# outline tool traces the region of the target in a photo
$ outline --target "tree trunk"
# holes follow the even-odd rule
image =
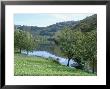
[[[28,56],[28,52],[29,52],[27,49],[27,54]]]
[[[93,67],[92,71],[94,74],[94,58],[93,61]]]
[[[20,49],[20,55],[21,53],[21,47]]]
[[[70,59],[68,59],[67,67],[68,66],[69,66]]]

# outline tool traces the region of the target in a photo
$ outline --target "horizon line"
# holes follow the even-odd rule
[[[80,20],[74,21],[75,20],[61,21],[61,22],[57,22],[53,24],[47,25],[47,26],[44,26],[44,27],[47,27],[58,23],[62,23],[62,22],[70,22],[70,21],[79,22]],[[36,27],[41,27],[36,25],[22,25],[22,24],[14,24],[14,25],[20,25],[20,26],[36,26]],[[83,20],[83,19],[82,19]],[[43,26],[42,27],[43,27]]]

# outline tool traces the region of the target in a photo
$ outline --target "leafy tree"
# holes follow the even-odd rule
[[[28,55],[28,51],[31,51],[35,49],[36,47],[36,41],[34,37],[33,39],[33,36],[28,32],[20,30],[15,30],[14,35],[14,45],[16,49],[17,47],[20,51],[21,54],[21,50],[26,50],[27,52]]]
[[[84,63],[84,67],[86,67],[86,70],[90,65],[91,62],[92,64],[92,70],[94,74],[94,68],[96,61],[96,48],[97,50],[96,46],[97,48],[96,43],[97,43],[96,40],[97,36],[96,38],[96,31],[94,30],[90,32],[84,32],[78,31],[74,31],[68,28],[65,28],[65,29],[57,33],[56,34],[55,38],[55,42],[59,47],[64,55],[67,57],[68,57],[68,62],[67,66],[69,66],[69,62],[71,58],[72,59],[75,58],[75,62],[76,61],[82,65],[82,63]]]
[[[25,45],[24,40],[25,36],[25,32],[21,30],[17,30],[19,29],[15,30],[14,35],[14,47],[20,50],[20,54],[21,52],[21,50],[24,49]]]
[[[75,53],[74,51],[74,56],[77,60],[77,62],[81,63],[81,66],[83,62],[84,64],[84,68],[85,70],[89,70],[91,68],[90,65],[91,63],[92,65],[92,72],[94,73],[95,72],[97,59],[96,57],[97,47],[97,37],[96,30],[94,30],[90,32],[83,32],[79,31],[73,32],[73,33],[77,40],[76,39],[76,43],[74,47]]]
[[[36,47],[36,41],[33,37],[29,32],[25,32],[26,34],[25,33],[24,43],[25,45],[24,50],[28,51],[27,52],[28,55],[28,52],[34,50]]]
[[[92,64],[92,70],[93,74],[95,70],[95,65],[97,60],[96,56],[97,48],[97,36],[96,38],[97,34],[96,36],[96,31],[94,30],[90,32],[76,32],[78,33],[77,35],[76,50],[75,54],[76,52],[75,56],[79,57],[81,60],[82,58],[82,60],[85,64],[87,70],[87,64],[89,67],[91,62]]]
[[[64,55],[65,56],[69,59],[68,60],[67,66],[69,66],[69,62],[71,58],[72,59],[74,55],[75,51],[74,49],[76,41],[77,40],[73,34],[73,31],[68,28],[64,28],[64,30],[62,30],[56,33],[55,38],[55,40],[54,40],[56,44],[57,44]]]

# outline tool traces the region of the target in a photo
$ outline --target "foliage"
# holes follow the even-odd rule
[[[75,53],[74,57],[78,58],[83,62],[84,62],[85,65],[83,66],[86,66],[86,70],[87,69],[90,67],[87,67],[87,65],[89,66],[91,64],[89,62],[93,63],[92,64],[92,69],[93,67],[92,71],[94,72],[95,71],[94,66],[95,68],[95,64],[97,60],[96,56],[97,52],[96,54],[97,50],[97,38],[96,31],[91,31],[93,32],[77,32],[73,33],[76,34],[77,39],[75,49]],[[88,64],[87,63],[89,63],[89,65]]]
[[[21,50],[24,49],[25,45],[24,41],[26,40],[24,40],[25,36],[25,32],[17,29],[14,33],[14,48],[16,48],[20,49],[20,54],[21,52]]]
[[[57,33],[56,34],[55,39],[55,43],[59,46],[61,50],[68,59],[68,63],[69,63],[70,58],[71,59],[75,59],[75,61],[76,61],[82,65],[82,63],[84,63],[84,67],[86,66],[85,70],[86,69],[89,67],[87,67],[88,63],[87,65],[88,62],[92,62],[93,71],[94,73],[94,68],[96,60],[97,40],[96,40],[97,38],[96,31],[94,30],[90,32],[86,32],[76,31],[66,28],[65,29]],[[67,64],[68,67],[69,64]]]
[[[74,55],[75,51],[74,49],[76,40],[77,40],[73,34],[73,31],[68,28],[64,28],[63,30],[56,33],[55,38],[55,42],[59,47],[63,53],[68,59],[68,63],[67,66],[69,66],[69,62],[71,58],[72,59]]]
[[[28,55],[28,51],[31,51],[35,49],[36,47],[36,41],[33,37],[29,32],[26,32],[25,35],[24,40],[24,44],[25,44],[24,48],[27,52]]]
[[[26,50],[28,54],[28,51],[30,51],[34,49],[35,49],[36,45],[36,41],[30,33],[25,31],[19,30],[15,30],[14,35],[14,44],[15,48],[16,48],[20,49],[20,54],[21,52],[21,50]]]

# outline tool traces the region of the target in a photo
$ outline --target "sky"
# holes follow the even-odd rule
[[[55,13],[49,14],[51,13],[45,13],[31,14],[30,13],[28,14],[29,13],[24,14],[20,13],[22,14],[18,13],[20,14],[14,14],[14,24],[17,25],[22,25],[33,26],[44,27],[54,24],[58,22],[71,21],[78,21],[83,19],[87,17],[88,16],[94,15],[91,13],[78,14],[64,13],[60,13],[62,14],[57,13],[53,14]]]

